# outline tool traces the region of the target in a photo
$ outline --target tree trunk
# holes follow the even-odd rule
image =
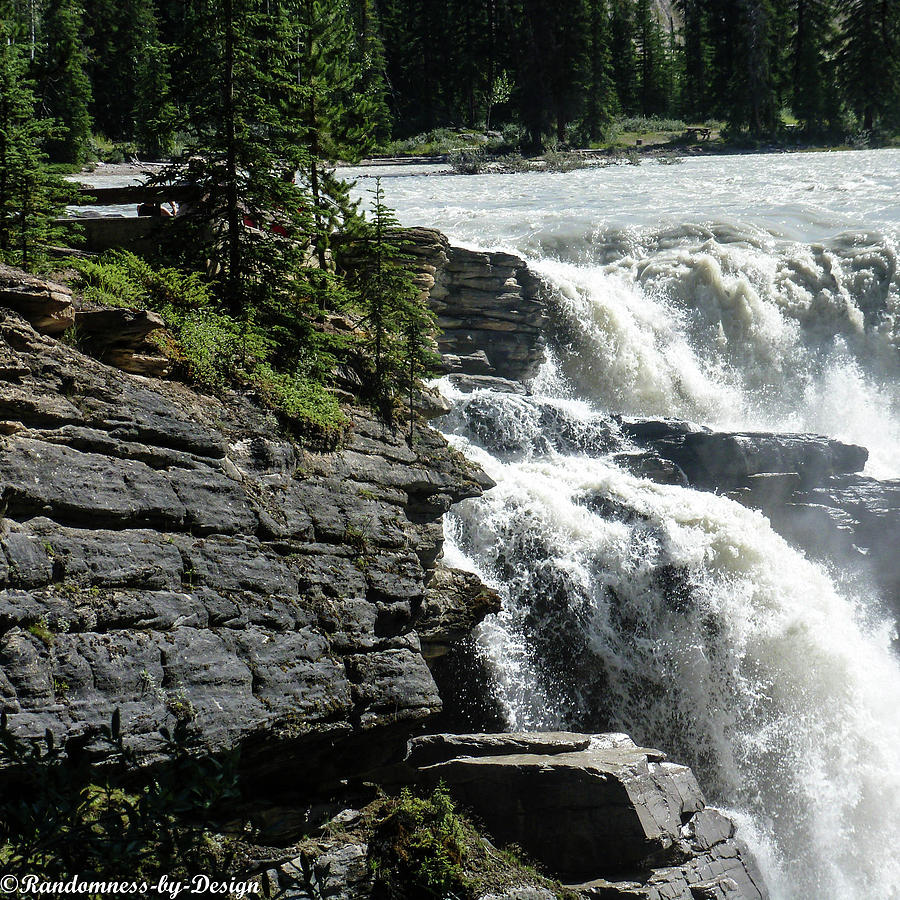
[[[485,128],[487,132],[491,129],[491,118],[494,101],[495,77],[495,0],[487,0],[488,30],[489,49],[487,75],[487,94]]]
[[[240,294],[241,263],[240,252],[240,216],[237,177],[236,117],[234,100],[235,32],[233,0],[223,0],[223,9],[225,34],[224,110],[226,137],[226,201],[228,260],[227,287],[228,301],[233,313],[238,317],[242,311],[242,302]]]

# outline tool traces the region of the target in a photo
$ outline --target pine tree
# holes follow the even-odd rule
[[[776,125],[778,109],[777,48],[784,38],[779,32],[780,19],[774,0],[705,0],[708,30],[711,111],[726,118],[731,129],[738,130],[745,128],[756,134],[772,132]]]
[[[635,114],[638,110],[637,81],[637,61],[635,49],[635,31],[632,4],[631,0],[611,0],[611,35],[612,45],[615,49],[613,56],[613,74],[620,110],[627,115]]]
[[[169,48],[160,41],[158,22],[152,3],[145,3],[135,24],[134,79],[134,101],[132,130],[140,153],[148,155],[153,159],[160,159],[169,154],[172,148],[176,113],[171,94],[171,81],[169,67]]]
[[[844,33],[839,55],[840,76],[849,102],[865,130],[872,131],[876,126],[896,115],[896,109],[900,96],[900,0],[839,0],[839,10],[844,22]]]
[[[678,5],[682,15],[683,22],[682,91],[683,113],[688,120],[700,121],[708,118],[712,111],[710,92],[710,74],[709,15],[708,4],[702,0],[679,0]]]
[[[385,64],[384,46],[382,40],[380,16],[374,0],[354,0],[353,9],[353,21],[356,37],[356,56],[359,61],[360,76],[357,90],[370,102],[366,111],[366,126],[370,129],[372,144],[382,144],[389,139],[391,126],[390,113],[386,99]]]
[[[552,131],[560,144],[567,141],[569,125],[582,116],[582,89],[588,68],[588,39],[587,16],[584,0],[520,0],[519,5],[510,9],[518,24],[515,35],[517,55],[520,61],[516,97],[521,119],[528,132],[530,149],[541,150],[544,133]]]
[[[285,6],[263,0],[196,0],[190,11],[196,30],[196,40],[183,48],[180,63],[198,74],[186,103],[189,127],[193,129],[193,144],[181,169],[181,176],[196,183],[202,197],[188,214],[176,218],[176,241],[195,256],[194,263],[209,260],[233,315],[240,318],[267,296],[288,289],[290,280],[305,260],[304,246],[311,230],[310,195],[294,182],[293,175],[307,160],[302,142],[289,113],[301,90],[297,76],[297,30]]]
[[[22,46],[10,43],[0,27],[0,257],[28,268],[38,254],[40,246],[59,235],[52,222],[62,212],[64,189],[58,180],[49,175],[44,165],[45,158],[40,146],[53,132],[53,121],[35,118],[35,100],[32,85],[26,78],[27,62]]]
[[[597,141],[601,136],[603,128],[611,119],[615,109],[615,92],[612,74],[611,46],[609,12],[606,0],[588,0],[589,35],[588,62],[587,76],[585,85],[584,114],[584,136],[589,141]]]
[[[793,38],[792,42],[791,103],[793,113],[807,130],[821,129],[827,119],[834,119],[836,111],[834,107],[833,68],[828,57],[828,47],[832,40],[834,15],[831,0],[793,0]]]
[[[410,407],[410,442],[413,434],[413,407],[414,393],[420,381],[434,370],[436,355],[433,348],[436,331],[435,316],[423,301],[410,273],[398,222],[392,210],[386,205],[380,179],[376,179],[376,185],[372,192],[371,215],[355,243],[353,256],[354,280],[365,314],[363,323],[369,334],[369,352],[374,366],[370,392],[376,407],[387,422],[392,420],[395,400],[405,393]]]
[[[131,33],[132,23],[137,19],[137,6],[145,7],[147,0],[81,0],[83,11],[82,38],[87,58],[86,70],[92,89],[90,110],[94,127],[98,133],[111,140],[124,141],[130,139],[134,105],[134,75],[133,42]]]
[[[376,98],[366,92],[362,69],[353,55],[353,31],[345,7],[327,0],[295,0],[284,5],[286,11],[295,6],[291,13],[296,26],[295,77],[299,88],[286,108],[287,115],[293,118],[296,138],[306,150],[299,169],[311,195],[316,251],[320,266],[326,268],[330,233],[339,225],[353,219],[355,210],[349,199],[348,186],[334,177],[328,162],[340,159],[354,160],[374,146],[372,120],[377,118],[379,106]]]
[[[773,13],[772,4],[764,0],[739,0],[739,10],[741,18],[739,72],[733,83],[737,100],[732,113],[732,122],[737,125],[748,124],[752,133],[759,134],[772,131],[775,126],[776,116],[775,83],[773,72],[774,45],[772,23]]]
[[[29,59],[33,59],[33,52],[35,45],[37,21],[38,17],[37,0],[0,0],[0,20],[3,24],[5,39],[10,42],[29,46]]]
[[[169,65],[170,50],[160,38],[158,17],[154,0],[82,0],[85,10],[85,44],[89,57],[87,70],[91,81],[93,98],[91,112],[97,130],[109,139],[122,142],[136,141],[139,153],[157,159],[170,153],[175,119]]]
[[[486,0],[485,6],[486,18],[486,59],[485,74],[486,80],[484,96],[485,104],[485,130],[491,130],[493,108],[499,103],[509,98],[503,95],[507,93],[508,83],[506,73],[499,70],[497,55],[498,5],[497,0]]]
[[[60,126],[57,135],[48,142],[47,149],[51,159],[62,162],[79,163],[85,159],[89,150],[91,134],[91,117],[89,111],[91,99],[91,86],[86,71],[87,60],[82,40],[82,10],[77,0],[48,0],[41,25],[37,70],[40,89],[40,101],[42,116],[56,120]]]
[[[664,41],[660,25],[651,6],[650,0],[637,0],[635,8],[635,39],[637,51],[638,73],[638,91],[640,111],[645,116],[659,115],[665,112],[668,104],[668,68]]]

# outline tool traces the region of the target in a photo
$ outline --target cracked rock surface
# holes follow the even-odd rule
[[[323,786],[403,755],[410,730],[440,709],[440,699],[421,650],[416,625],[442,544],[441,517],[453,502],[480,494],[491,482],[428,428],[419,429],[413,446],[360,409],[352,411],[352,427],[341,452],[317,454],[300,449],[280,432],[277,421],[244,395],[210,398],[178,384],[127,375],[38,333],[15,313],[0,312],[0,494],[4,511],[0,536],[0,704],[17,734],[36,736],[49,729],[59,741],[109,721],[114,708],[121,709],[123,730],[138,751],[153,753],[161,726],[189,717],[209,751],[243,747],[243,760],[260,784],[292,774],[295,785]]]

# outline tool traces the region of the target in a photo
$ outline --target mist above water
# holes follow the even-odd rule
[[[521,253],[547,282],[555,311],[555,336],[560,362],[579,394],[606,409],[636,414],[681,416],[713,427],[815,432],[866,446],[870,452],[869,473],[881,478],[900,474],[900,203],[900,150],[701,158],[674,165],[615,166],[558,174],[406,176],[398,169],[376,170],[402,222],[439,228],[460,244]],[[364,198],[373,170],[350,170],[346,174],[358,177],[357,194]]]

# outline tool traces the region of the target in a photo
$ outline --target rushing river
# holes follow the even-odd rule
[[[694,766],[713,801],[731,810],[764,869],[775,900],[887,900],[900,897],[900,668],[891,646],[893,624],[883,621],[864,583],[850,577],[840,564],[815,564],[773,532],[764,516],[720,496],[644,481],[618,467],[611,457],[580,455],[559,434],[602,428],[604,414],[670,415],[721,428],[818,432],[868,447],[868,474],[882,479],[900,474],[900,150],[849,153],[697,158],[675,165],[620,166],[561,174],[458,176],[403,170],[351,170],[361,197],[377,173],[402,223],[439,227],[458,244],[523,253],[552,295],[549,358],[527,398],[484,391],[464,395],[445,385],[457,405],[443,426],[452,440],[489,472],[498,485],[482,498],[460,504],[448,518],[448,562],[475,570],[502,592],[504,609],[481,626],[478,639],[511,728],[615,728]]]

